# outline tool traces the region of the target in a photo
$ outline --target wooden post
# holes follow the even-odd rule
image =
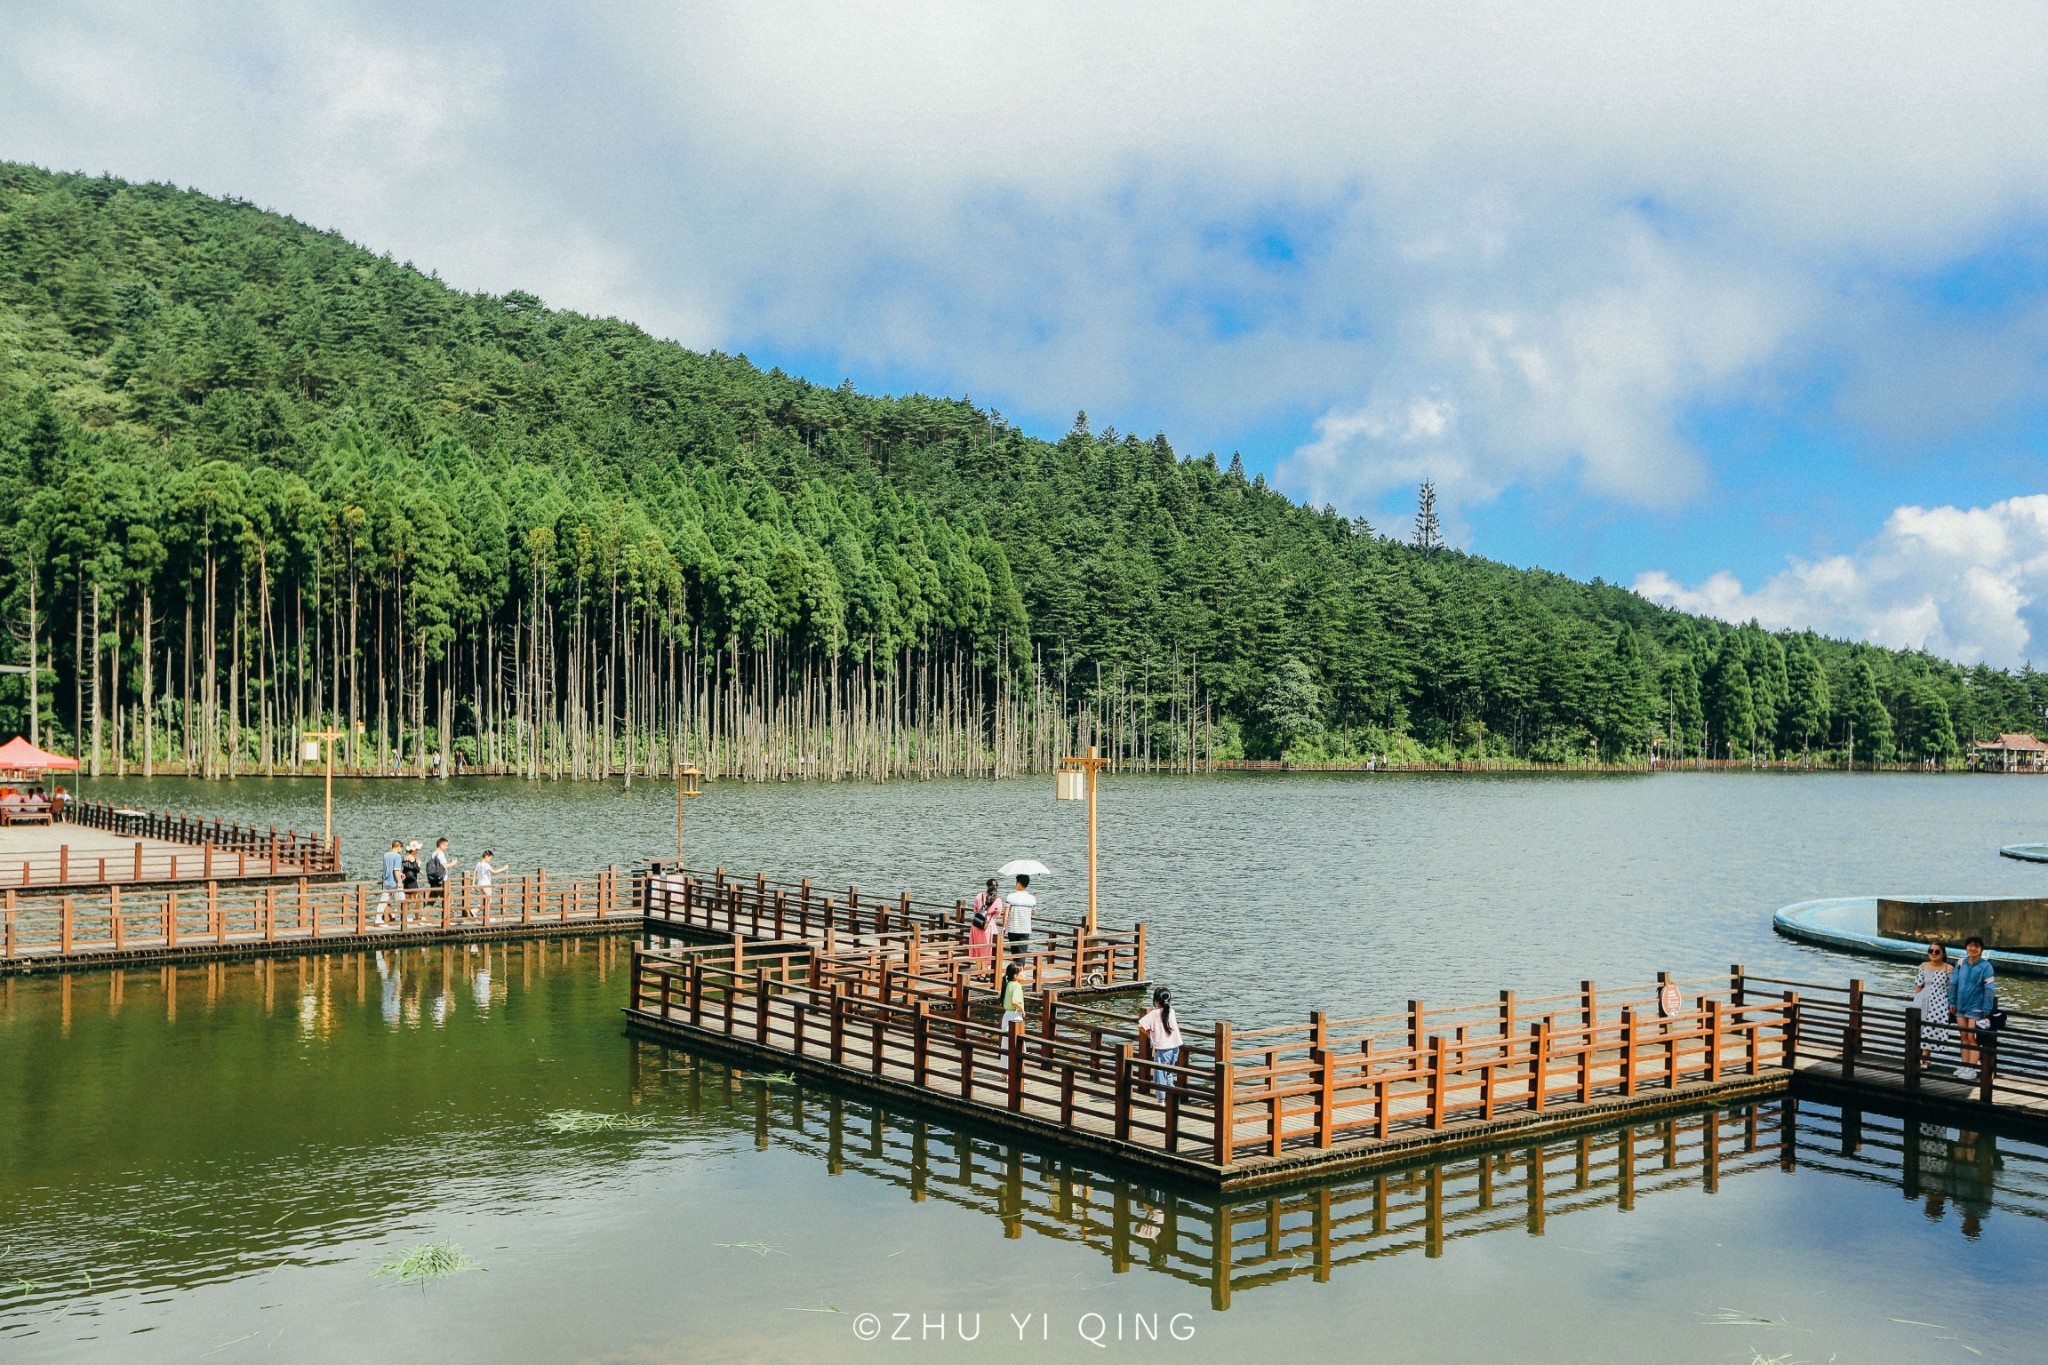
[[[1422,1000],[1410,999],[1408,1003],[1408,1045],[1410,1050],[1419,1052],[1424,1047],[1423,1030],[1424,1008]]]
[[[929,1005],[920,999],[914,1006],[913,1027],[913,1083],[922,1088],[926,1082],[928,1058]]]
[[[1445,1124],[1448,1085],[1446,1044],[1443,1035],[1434,1035],[1429,1040],[1431,1071],[1429,1086],[1429,1127],[1440,1130]]]
[[[69,873],[69,847],[66,843],[60,845],[59,856],[59,870],[58,885],[68,885],[70,880]]]
[[[117,952],[124,948],[124,930],[120,900],[120,888],[116,885],[109,885],[109,911],[111,935],[114,947]]]
[[[1621,1013],[1622,1033],[1620,1056],[1622,1088],[1624,1096],[1633,1096],[1636,1092],[1636,1067],[1637,1025],[1634,1007],[1624,1007]]]
[[[60,948],[62,955],[69,957],[73,948],[74,916],[73,898],[67,895],[62,898],[60,914]]]
[[[1905,1029],[1904,1086],[1910,1092],[1918,1091],[1921,1085],[1922,1071],[1921,1057],[1923,1021],[1921,1011],[1917,1004],[1909,1004],[1905,1011]]]
[[[1336,1111],[1334,1078],[1335,1068],[1332,1054],[1326,1047],[1317,1047],[1311,1051],[1312,1062],[1315,1067],[1318,1086],[1316,1116],[1318,1146],[1325,1149],[1333,1146]],[[1320,1026],[1323,1017],[1320,1011],[1315,1015]]]
[[[1133,1048],[1130,1043],[1117,1044],[1114,1053],[1115,1078],[1114,1093],[1115,1136],[1121,1141],[1129,1141],[1131,1122],[1131,1088]]]
[[[1725,1025],[1724,1007],[1721,1001],[1710,1001],[1708,1009],[1710,1027],[1707,1039],[1707,1064],[1709,1081],[1717,1081],[1721,1078],[1722,1058],[1722,1036]]]
[[[1007,1106],[1014,1112],[1021,1112],[1024,1092],[1024,1033],[1022,1020],[1012,1020],[1007,1027],[1006,1049],[1005,1058],[1007,1066]]]
[[[835,1065],[843,1064],[844,1052],[844,997],[842,984],[834,980],[829,990],[829,1058]]]
[[[1796,1069],[1799,1038],[1799,994],[1794,991],[1784,991],[1783,996],[1785,1019],[1783,1048],[1785,1065],[1788,1069]]]
[[[1234,1159],[1234,1066],[1231,1056],[1231,1025],[1226,1021],[1215,1024],[1212,1083],[1215,1088],[1215,1128],[1212,1158],[1218,1166],[1231,1165]]]
[[[1857,1058],[1862,1046],[1864,999],[1864,982],[1860,978],[1851,980],[1849,988],[1849,1019],[1843,1037],[1840,1071],[1841,1076],[1845,1081],[1853,1077]]]

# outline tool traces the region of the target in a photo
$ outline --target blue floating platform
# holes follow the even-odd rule
[[[2001,856],[2022,861],[2048,863],[2048,843],[2032,843],[2003,846],[1999,851]]]
[[[1811,900],[1784,907],[1774,914],[1774,928],[1781,934],[1794,939],[1844,951],[1907,961],[1919,961],[1927,955],[1924,942],[1886,937],[1877,932],[1877,896],[1856,896]],[[1987,948],[1985,956],[1996,964],[2000,972],[2016,975],[2048,977],[2048,957]],[[1968,899],[1963,897],[1915,896],[1919,900]],[[1950,945],[1951,957],[1958,956],[1958,945]]]

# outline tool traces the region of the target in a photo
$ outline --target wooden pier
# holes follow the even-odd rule
[[[871,963],[886,992],[907,967],[917,974],[968,955],[965,939],[966,906],[863,894],[857,885],[829,892],[811,882],[785,883],[711,873],[628,873],[614,868],[566,877],[544,871],[503,879],[487,891],[467,881],[395,897],[374,883],[317,883],[302,879],[283,884],[164,886],[52,895],[0,890],[0,973],[533,935],[592,928],[644,933],[665,942],[713,940],[732,953],[751,944]],[[1029,951],[1017,957],[1032,992],[1060,990],[1079,996],[1132,989],[1144,982],[1145,928],[1084,933],[1081,925],[1045,915]],[[990,966],[1007,962],[1005,946],[991,948]]]
[[[1438,1153],[1599,1126],[1740,1097],[1810,1092],[1940,1109],[1958,1122],[2048,1127],[2048,1018],[2013,1014],[1979,1080],[1968,1086],[1919,1065],[1919,1017],[1905,997],[1749,976],[1739,965],[1725,977],[1604,991],[1585,981],[1576,993],[1440,1009],[1412,1000],[1402,1012],[1350,1020],[1316,1011],[1305,1024],[1254,1029],[1181,1022],[1187,1044],[1170,1067],[1149,1057],[1133,1019],[1073,1000],[1064,989],[1080,965],[1056,955],[1046,963],[1031,1021],[1001,1029],[987,1019],[988,964],[951,939],[873,937],[857,948],[763,943],[636,949],[627,1012],[635,1028],[1044,1140],[1132,1169],[1222,1190],[1281,1184],[1338,1170],[1393,1166]]]
[[[1403,1013],[1375,1018],[1340,1020],[1318,1013],[1302,1026],[1239,1031],[1225,1022],[1190,1036],[1178,1063],[1165,1067],[1142,1055],[1142,1039],[1128,1016],[1063,999],[1057,985],[1042,993],[1030,1025],[1012,1024],[1007,1032],[975,1015],[980,965],[955,945],[927,944],[917,963],[874,948],[828,951],[744,945],[635,950],[629,1017],[639,1027],[1060,1142],[1128,1166],[1224,1189],[1286,1181],[1333,1169],[1393,1164],[1433,1151],[1606,1123],[1652,1111],[1783,1089],[1790,1074],[1795,1015],[1791,1000],[1751,992],[1739,975],[1709,983],[1660,983],[1643,991],[1603,995],[1589,983],[1574,996],[1521,1001],[1506,993],[1497,1002],[1442,1012],[1413,1001]],[[1656,1009],[1665,984],[1689,991],[1678,1008],[1661,1016]]]
[[[100,889],[120,885],[338,879],[341,874],[339,841],[306,834],[171,813],[136,810],[101,801],[72,799],[63,803],[48,823],[0,826],[0,887],[22,892]]]

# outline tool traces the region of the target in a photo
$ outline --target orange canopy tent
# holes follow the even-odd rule
[[[0,746],[0,771],[14,772],[75,771],[79,769],[79,760],[50,753],[41,749],[19,736]]]

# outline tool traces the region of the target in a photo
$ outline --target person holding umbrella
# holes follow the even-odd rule
[[[1004,916],[1005,940],[1009,951],[1013,956],[1029,950],[1032,929],[1032,918],[1038,901],[1029,889],[1032,877],[1047,875],[1047,868],[1033,860],[1016,860],[999,868],[999,876],[1014,878],[1014,888],[1004,899],[1006,909]]]

